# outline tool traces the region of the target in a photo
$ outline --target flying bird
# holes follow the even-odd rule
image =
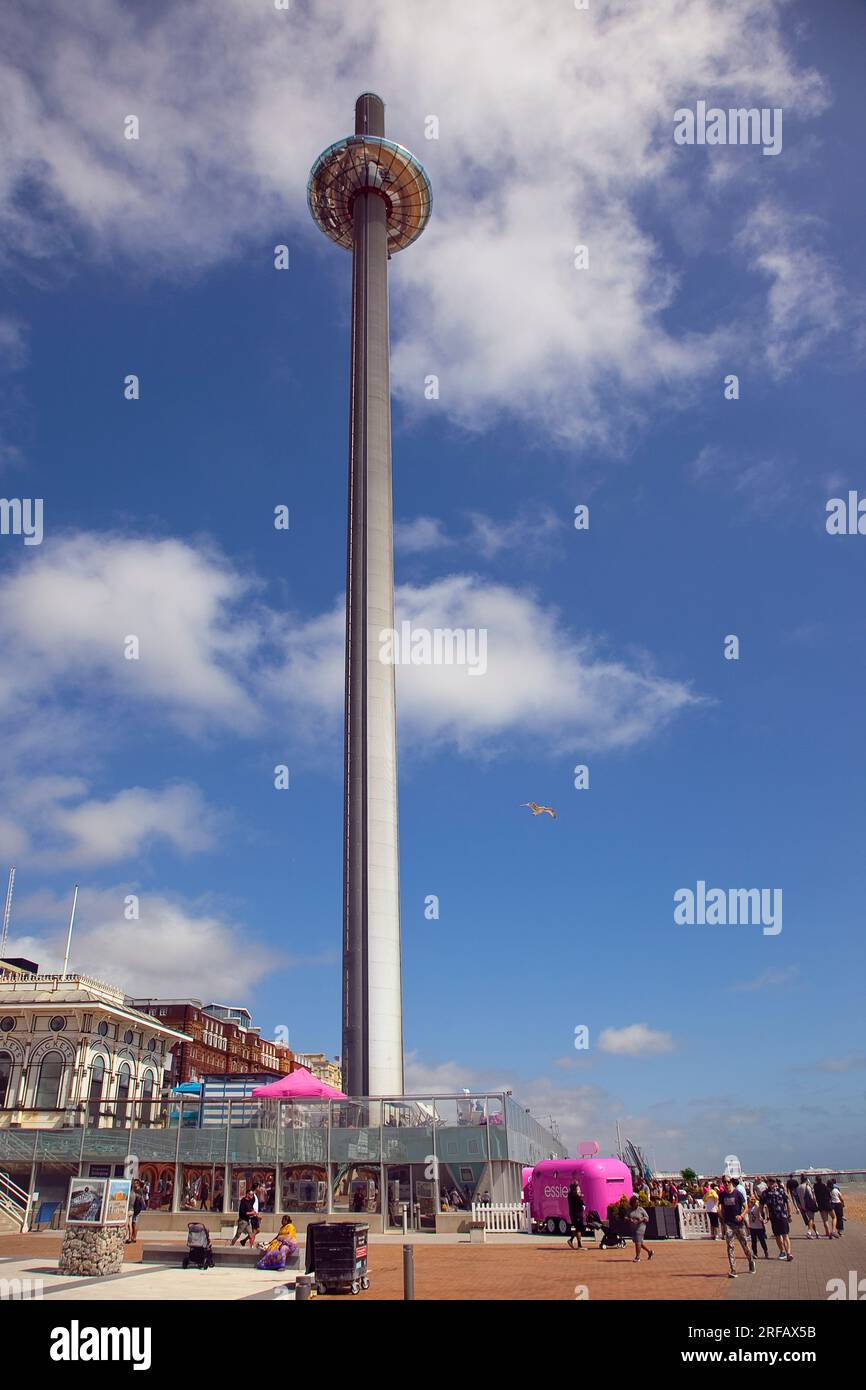
[[[543,813],[550,815],[554,819],[558,818],[555,810],[547,806],[541,806],[533,802],[520,804],[531,809],[533,816],[537,816]]]

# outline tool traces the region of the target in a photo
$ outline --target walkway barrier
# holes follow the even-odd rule
[[[529,1233],[531,1229],[530,1209],[527,1203],[485,1203],[473,1202],[471,1209],[473,1221],[482,1221],[486,1232],[516,1232]]]
[[[708,1213],[704,1210],[699,1208],[690,1208],[678,1205],[676,1209],[679,1228],[679,1234],[681,1239],[692,1239],[707,1238],[711,1236],[711,1230]]]

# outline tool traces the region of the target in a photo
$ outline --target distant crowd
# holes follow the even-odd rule
[[[754,1274],[759,1248],[766,1260],[770,1258],[767,1241],[768,1223],[778,1248],[778,1260],[792,1262],[790,1235],[791,1224],[798,1212],[804,1224],[807,1239],[820,1239],[817,1222],[821,1222],[826,1239],[841,1238],[844,1228],[844,1200],[837,1180],[831,1176],[791,1175],[785,1183],[773,1176],[746,1179],[726,1176],[690,1183],[640,1180],[631,1202],[630,1220],[635,1230],[636,1260],[640,1258],[647,1217],[645,1207],[665,1203],[706,1211],[713,1240],[725,1237],[731,1278],[736,1278],[735,1247],[738,1243],[747,1260],[750,1273]]]

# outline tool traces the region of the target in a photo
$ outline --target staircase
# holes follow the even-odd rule
[[[19,1233],[24,1229],[28,1208],[28,1194],[13,1181],[6,1173],[0,1172],[0,1233]]]

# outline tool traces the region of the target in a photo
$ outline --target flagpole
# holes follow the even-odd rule
[[[74,893],[67,938],[63,972],[64,978],[67,973],[74,922],[79,888],[79,885],[75,884]]]

